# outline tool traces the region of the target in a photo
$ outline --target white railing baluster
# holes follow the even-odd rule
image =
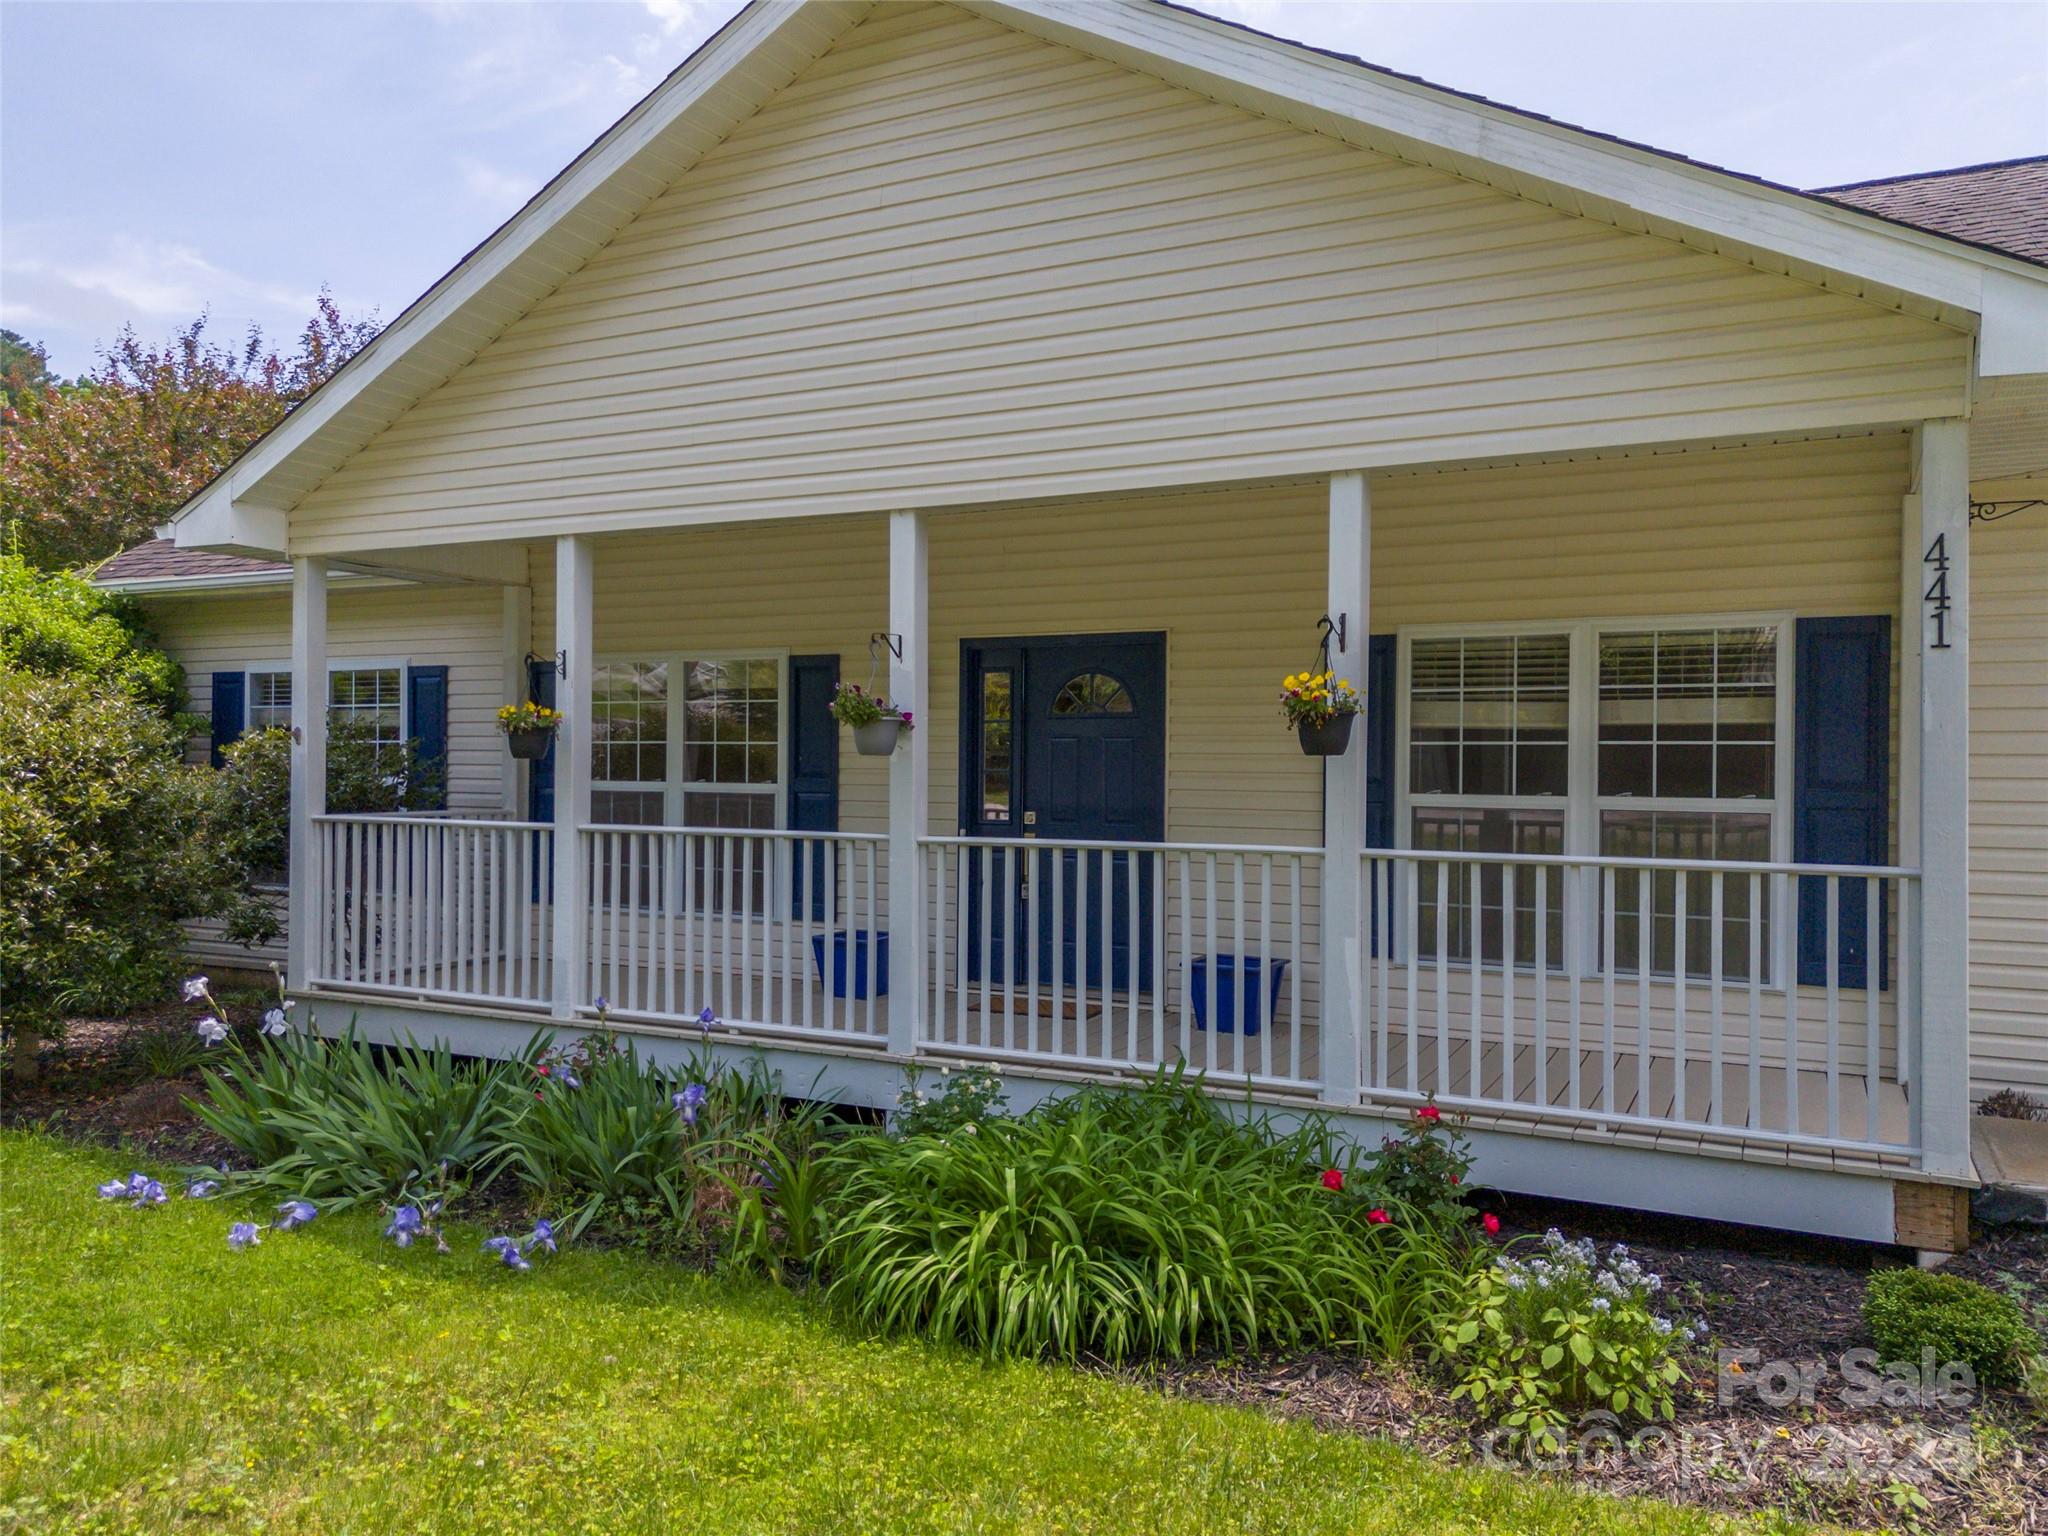
[[[1688,1046],[1686,1024],[1686,990],[1689,965],[1689,876],[1681,870],[1673,875],[1674,893],[1673,1037],[1674,1119],[1686,1119],[1686,1062]]]
[[[1825,1050],[1827,1136],[1832,1140],[1840,1137],[1840,1066],[1839,881],[1835,875],[1823,877],[1826,896],[1825,955],[1826,997]]]
[[[1503,865],[1500,870],[1503,914],[1501,961],[1502,989],[1502,1090],[1499,1096],[1510,1104],[1517,1103],[1515,1025],[1516,1020],[1515,983],[1517,956],[1515,938],[1515,919],[1518,894],[1516,886],[1517,870],[1513,865]]]
[[[1865,899],[1865,960],[1864,979],[1865,1045],[1864,1081],[1866,1097],[1863,1140],[1880,1141],[1879,1103],[1880,1027],[1879,1008],[1885,938],[1880,922],[1879,882],[1873,877],[1863,880]]]
[[[1636,883],[1638,931],[1638,954],[1635,980],[1637,1089],[1635,1108],[1637,1113],[1652,1115],[1650,1069],[1651,1061],[1650,982],[1653,968],[1654,896],[1654,872],[1639,870]]]
[[[1711,1075],[1708,1114],[1708,1123],[1718,1125],[1724,1122],[1723,1095],[1724,1027],[1723,1004],[1724,976],[1724,928],[1725,914],[1723,873],[1715,870],[1710,879],[1710,1024],[1711,1034],[1710,1061]]]
[[[1609,864],[1602,869],[1603,885],[1602,919],[1603,925],[1603,942],[1601,964],[1603,998],[1602,1051],[1602,1087],[1601,1110],[1610,1115],[1618,1113],[1615,1103],[1616,1083],[1616,1011],[1615,978],[1620,966],[1616,946],[1617,910],[1617,883],[1615,866]]]
[[[1534,1016],[1533,1021],[1534,1053],[1532,1085],[1535,1105],[1539,1108],[1548,1107],[1548,933],[1547,886],[1548,866],[1537,865],[1534,872]]]
[[[1450,1024],[1449,1015],[1449,955],[1450,947],[1449,863],[1438,859],[1434,864],[1436,879],[1436,1070],[1434,1093],[1447,1096],[1451,1091]]]

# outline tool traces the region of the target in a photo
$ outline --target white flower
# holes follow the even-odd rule
[[[1668,1319],[1661,1317],[1652,1317],[1652,1328],[1660,1335],[1667,1335],[1671,1333],[1673,1325]]]
[[[188,1002],[198,1001],[205,995],[208,985],[208,979],[202,975],[187,978],[183,985],[183,999]]]
[[[1597,1313],[1607,1313],[1611,1308],[1611,1303],[1604,1295],[1592,1299],[1590,1305],[1592,1310]]]
[[[195,1024],[195,1032],[204,1043],[209,1046],[218,1045],[229,1036],[229,1028],[222,1020],[209,1016]]]
[[[272,1008],[263,1014],[261,1024],[261,1033],[274,1036],[280,1036],[285,1032],[287,1024],[286,1015],[282,1008]]]

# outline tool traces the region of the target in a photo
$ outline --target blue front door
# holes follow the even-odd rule
[[[963,645],[963,741],[961,826],[967,835],[1055,841],[1145,843],[1163,839],[1165,779],[1165,636],[1154,633],[974,641]],[[1013,905],[1004,895],[984,891],[979,859],[969,871],[969,932],[980,934],[980,901],[995,894],[990,970],[1026,981],[1034,955],[1041,985],[1102,987],[1106,971],[1111,988],[1152,987],[1152,856],[1136,850],[1028,851],[990,865],[994,881],[1008,868],[1018,885],[1014,933],[997,917]],[[982,974],[978,945],[970,949],[970,976]]]

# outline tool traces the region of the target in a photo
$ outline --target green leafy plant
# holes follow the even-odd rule
[[[717,1152],[721,1144],[774,1116],[781,1096],[773,1076],[757,1065],[743,1072],[706,1058],[677,1070],[642,1061],[633,1045],[601,1030],[565,1055],[551,1057],[544,1051],[529,1065],[526,1097],[508,1125],[496,1169],[512,1173],[551,1209],[560,1209],[565,1233],[574,1238],[593,1226],[660,1245],[690,1245],[700,1241],[725,1204]]]
[[[1526,1261],[1506,1256],[1475,1279],[1461,1312],[1440,1331],[1437,1348],[1458,1379],[1452,1395],[1527,1437],[1546,1454],[1560,1449],[1573,1414],[1592,1409],[1608,1410],[1624,1420],[1672,1417],[1673,1389],[1682,1376],[1681,1354],[1693,1334],[1656,1310],[1661,1278],[1642,1269],[1619,1243],[1602,1259],[1592,1241],[1568,1242],[1554,1229],[1544,1237],[1542,1254]]]
[[[1965,1277],[1915,1269],[1894,1269],[1873,1275],[1867,1287],[1862,1311],[1883,1362],[1921,1363],[1923,1351],[1931,1349],[1937,1365],[1955,1361],[1966,1362],[1982,1385],[1998,1387],[2021,1386],[2029,1361],[2039,1356],[2043,1345],[2016,1302],[1983,1284]]]
[[[856,728],[874,723],[886,717],[901,719],[907,728],[912,722],[910,714],[891,705],[884,695],[870,692],[858,684],[842,682],[836,686],[829,708],[834,719],[844,726]]]
[[[1369,1178],[1392,1201],[1448,1226],[1464,1219],[1472,1154],[1464,1132],[1465,1118],[1443,1115],[1432,1100],[1424,1104],[1411,1116],[1398,1135],[1384,1139],[1370,1169]]]
[[[353,1023],[340,1039],[326,1040],[314,1033],[310,1026],[265,1037],[253,1052],[231,1042],[217,1066],[206,1071],[204,1093],[192,1105],[197,1118],[257,1163],[255,1172],[233,1175],[233,1180],[334,1205],[394,1201],[443,1164],[457,1171],[476,1170],[498,1154],[510,1123],[526,1061],[494,1062],[456,1059],[445,1042],[376,1048],[356,1035]]]
[[[1005,1098],[1000,1074],[988,1066],[971,1066],[955,1071],[941,1070],[942,1090],[936,1095],[927,1094],[921,1085],[925,1078],[925,1070],[913,1065],[905,1069],[905,1085],[899,1092],[890,1126],[902,1135],[946,1134],[970,1123],[978,1123],[1001,1113]]]
[[[991,1354],[1099,1355],[1112,1359],[1189,1353],[1203,1347],[1340,1346],[1392,1355],[1408,1347],[1458,1304],[1475,1254],[1422,1216],[1348,1190],[1330,1126],[1315,1117],[1284,1134],[1263,1118],[1229,1115],[1190,1078],[1163,1074],[1138,1092],[1087,1089],[1016,1117],[969,1120],[944,1133],[852,1136],[828,1154],[827,1297],[868,1326],[955,1338]]]

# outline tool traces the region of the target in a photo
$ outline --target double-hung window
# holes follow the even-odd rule
[[[1408,778],[1411,804],[1410,846],[1435,852],[1560,854],[1565,851],[1570,771],[1571,636],[1565,632],[1429,637],[1413,641],[1410,659]],[[1480,957],[1499,961],[1507,941],[1506,901],[1512,886],[1515,962],[1534,964],[1537,884],[1531,871],[1498,865],[1423,863],[1418,901],[1419,937],[1425,953],[1436,953],[1438,906],[1443,906],[1448,953],[1469,959],[1477,942]],[[1545,887],[1547,963],[1559,965],[1563,957],[1562,884],[1553,880]],[[1441,903],[1434,883],[1441,877],[1448,883]]]
[[[292,679],[289,669],[252,670],[247,673],[245,728],[250,732],[274,728],[289,728],[292,717],[291,707]]]
[[[329,675],[329,728],[346,723],[362,728],[379,759],[396,759],[406,741],[406,722],[404,716],[404,668],[399,664],[331,668]]]
[[[1773,858],[1778,814],[1780,632],[1776,625],[1604,629],[1598,636],[1598,730],[1595,773],[1599,852],[1613,856],[1719,862],[1768,862]],[[1690,975],[1708,975],[1713,947],[1713,877],[1710,871],[1657,871],[1646,877],[1625,869],[1616,873],[1613,959],[1620,972],[1640,971],[1646,950],[1652,974],[1671,975],[1678,969],[1680,896],[1683,886],[1685,968]],[[1722,975],[1747,981],[1753,963],[1767,966],[1767,954],[1750,955],[1753,885],[1761,933],[1769,931],[1768,880],[1722,877]],[[1644,944],[1643,914],[1648,913],[1650,933]]]
[[[604,661],[596,669],[593,688],[593,819],[600,824],[686,827],[727,831],[770,830],[782,825],[786,772],[784,659],[773,654],[715,657],[676,656]],[[722,911],[731,871],[699,841],[691,874],[692,905]],[[762,852],[746,862],[754,869],[749,891],[739,899],[751,910],[761,911],[774,860]]]
[[[1787,624],[1750,622],[1569,623],[1467,633],[1427,631],[1405,637],[1402,757],[1408,847],[1451,854],[1569,854],[1720,862],[1780,860],[1786,849]],[[1612,957],[1599,952],[1604,920],[1596,890],[1554,866],[1539,879],[1533,866],[1426,860],[1417,863],[1417,953],[1435,956],[1441,905],[1444,952],[1457,959],[1535,964],[1540,883],[1545,965],[1613,963],[1616,971],[1672,975],[1678,967],[1682,883],[1685,970],[1707,975],[1714,948],[1712,871],[1616,871]],[[1721,974],[1728,979],[1769,978],[1769,879],[1727,875],[1722,882]],[[1567,910],[1573,889],[1582,891],[1567,939]]]

